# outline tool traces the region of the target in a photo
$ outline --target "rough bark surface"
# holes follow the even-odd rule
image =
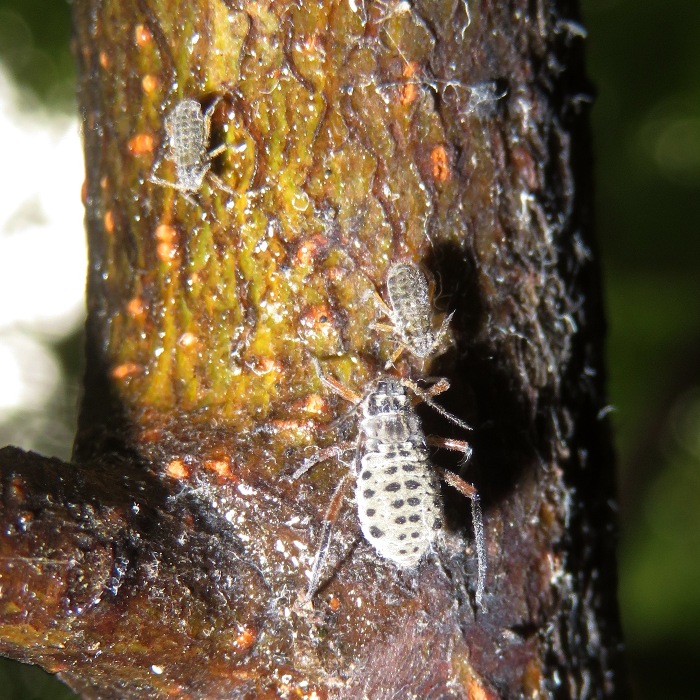
[[[54,671],[85,698],[480,698],[605,698],[625,696],[615,591],[613,467],[604,407],[602,310],[591,240],[587,90],[582,71],[581,31],[570,3],[549,1],[287,2],[80,0],[73,5],[87,165],[86,204],[90,254],[85,398],[71,466],[9,447],[0,452],[2,492],[0,652]],[[359,394],[381,373],[448,376],[452,384],[443,404],[473,425],[474,456],[465,475],[480,491],[484,505],[488,572],[483,610],[473,603],[476,567],[468,501],[445,490],[451,537],[414,571],[400,571],[363,540],[350,498],[341,509],[322,583],[310,606],[300,603],[330,497],[347,464],[326,461],[295,483],[288,476],[313,449],[353,435],[352,424],[331,424],[348,406],[320,383],[311,360]],[[455,310],[450,350],[423,368],[406,353],[386,371],[396,340],[372,323],[382,319],[370,293],[382,289],[389,263],[397,259],[421,262],[439,282],[441,310]],[[149,182],[150,174],[176,181],[165,147],[164,117],[185,97],[213,107],[210,146],[229,145],[211,167],[232,195],[208,175],[192,195]],[[429,410],[422,414],[429,433],[465,438]],[[439,466],[455,464],[439,452]]]

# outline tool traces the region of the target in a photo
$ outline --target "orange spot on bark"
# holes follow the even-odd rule
[[[442,182],[446,181],[450,176],[450,171],[449,162],[446,150],[444,146],[441,145],[434,148],[430,156],[432,167],[432,174],[435,180]]]
[[[173,259],[176,253],[176,249],[172,246],[166,243],[160,243],[157,247],[157,255],[159,259],[163,262],[167,262]]]
[[[142,369],[141,366],[135,363],[130,362],[128,363],[124,363],[113,368],[111,372],[111,376],[116,379],[123,379],[129,376],[139,373]]]
[[[127,312],[130,317],[135,318],[142,316],[145,310],[144,306],[143,301],[140,297],[134,297],[128,302],[127,307]]]
[[[105,230],[108,234],[112,234],[114,231],[114,218],[112,210],[107,210],[104,215],[103,221]]]
[[[147,74],[142,79],[142,87],[144,92],[148,94],[156,90],[159,85],[158,79],[155,75]]]
[[[130,154],[136,156],[152,152],[154,147],[154,140],[152,135],[148,134],[137,134],[129,140],[127,146]]]
[[[247,626],[236,638],[233,643],[233,644],[237,651],[244,652],[250,649],[257,639],[255,631]]]
[[[400,95],[400,102],[403,106],[409,104],[416,99],[418,92],[418,86],[413,82],[409,82],[401,88]],[[410,80],[414,77],[417,71],[418,65],[415,61],[406,63],[402,72],[402,75],[405,79]]]
[[[109,180],[107,176],[103,176],[100,180],[100,185],[103,190],[107,189],[109,184]]]
[[[301,318],[302,324],[313,327],[322,332],[329,329],[326,328],[327,324],[332,324],[332,313],[330,307],[325,304],[318,304],[309,307]]]
[[[161,224],[156,228],[155,235],[157,241],[159,241],[156,250],[158,258],[164,262],[168,262],[174,258],[177,250],[176,246],[177,230],[173,227],[167,224]]]
[[[492,693],[482,686],[478,679],[473,677],[468,680],[467,689],[469,700],[496,700],[497,696]]]
[[[247,363],[248,367],[257,375],[264,375],[273,372],[279,373],[283,369],[280,363],[271,358],[258,358],[254,364]]]
[[[150,31],[146,26],[142,24],[138,24],[135,28],[135,39],[138,46],[144,46],[152,41],[152,35]]]
[[[329,604],[332,611],[336,612],[340,609],[341,605],[341,604],[340,600],[336,597],[334,596],[330,599]]]
[[[305,39],[302,44],[303,48],[306,53],[312,53],[316,51],[318,40],[317,34],[313,34]]]
[[[326,412],[328,404],[325,398],[318,394],[311,394],[306,399],[303,405],[303,409],[308,413],[315,415],[321,415]]]
[[[111,63],[109,57],[105,51],[101,51],[99,55],[99,60],[100,64],[103,69],[107,69],[110,67]]]
[[[175,479],[181,480],[186,478],[189,476],[189,472],[183,462],[179,459],[175,459],[167,465],[166,470],[167,475]]]
[[[158,241],[168,243],[173,243],[177,236],[177,230],[172,226],[168,224],[161,224],[157,226],[155,232],[155,236]]]
[[[56,662],[47,666],[45,669],[51,673],[58,673],[67,670],[70,666],[69,664],[61,662]]]
[[[25,484],[23,478],[16,476],[11,479],[9,491],[9,495],[13,500],[18,501],[23,501],[25,498]]]
[[[320,248],[329,242],[324,236],[317,235],[301,244],[296,253],[296,259],[299,264],[309,265],[314,260]]]
[[[230,466],[228,462],[224,460],[208,460],[204,462],[205,468],[211,471],[213,471],[218,475],[222,477],[230,476]]]
[[[87,200],[87,184],[86,180],[84,180],[81,187],[81,200],[84,206],[86,204]]]

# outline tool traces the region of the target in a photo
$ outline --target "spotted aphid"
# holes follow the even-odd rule
[[[209,146],[210,128],[212,114],[218,103],[218,99],[203,113],[200,103],[193,99],[184,99],[176,104],[165,120],[168,154],[167,159],[173,162],[175,166],[176,181],[173,182],[159,178],[152,174],[149,180],[153,183],[176,189],[188,195],[201,189],[204,178],[210,170],[212,160],[228,147],[224,143],[211,151],[207,150]],[[233,192],[211,173],[210,175],[218,187],[232,194]]]
[[[392,332],[400,344],[400,348],[388,365],[397,360],[403,349],[423,361],[437,352],[444,337],[447,333],[452,314],[446,317],[439,328],[435,330],[434,313],[428,281],[420,267],[414,264],[402,262],[392,264],[389,269],[386,281],[388,304],[376,294],[378,301],[385,314],[389,317],[392,325],[375,324],[376,327]]]
[[[443,529],[444,517],[437,475],[430,463],[426,441],[420,422],[404,386],[397,380],[387,379],[378,381],[363,403],[359,429],[361,446],[357,469],[355,495],[360,525],[364,536],[383,558],[388,559],[401,568],[413,567],[422,559]]]
[[[431,464],[427,448],[428,442],[409,396],[409,390],[459,426],[468,429],[467,425],[447,412],[432,401],[431,396],[449,386],[444,380],[430,392],[425,392],[407,379],[385,378],[376,381],[363,399],[356,395],[341,384],[322,375],[317,364],[317,369],[324,384],[354,404],[361,413],[356,443],[347,445],[337,445],[322,451],[302,465],[292,477],[296,479],[315,464],[348,449],[355,449],[355,499],[362,534],[381,556],[403,569],[414,567],[444,535],[444,518],[442,500],[436,470]],[[480,605],[483,592],[484,558],[483,528],[478,494],[475,488],[452,473],[440,470],[441,477],[471,499],[479,572],[475,599]],[[317,588],[322,564],[328,549],[333,523],[338,514],[343,491],[349,478],[350,473],[341,480],[335,491],[325,518],[324,530],[312,570],[307,599],[311,598]],[[434,444],[462,452],[468,457],[472,450],[466,442],[451,440],[431,440]]]

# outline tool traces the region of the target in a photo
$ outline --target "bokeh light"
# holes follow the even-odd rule
[[[68,419],[58,428],[51,410],[62,397],[70,402],[63,369],[54,346],[77,332],[84,322],[86,251],[80,190],[84,169],[77,119],[46,108],[28,92],[18,87],[4,65],[0,63],[0,148],[4,165],[0,170],[0,189],[3,205],[0,209],[0,397],[0,444],[10,443],[30,449],[52,448],[62,457],[69,456],[69,431],[75,412],[72,407],[62,413]]]

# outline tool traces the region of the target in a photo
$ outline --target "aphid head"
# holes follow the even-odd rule
[[[383,398],[387,396],[406,396],[406,389],[400,381],[389,378],[377,381],[375,390],[372,395]]]
[[[374,388],[367,397],[366,402],[365,415],[374,416],[395,413],[401,411],[408,402],[408,398],[405,387],[400,381],[387,378],[377,381]]]

